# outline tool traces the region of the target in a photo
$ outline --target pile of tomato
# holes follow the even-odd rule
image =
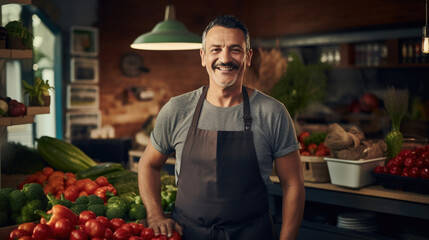
[[[172,236],[168,237],[164,235],[155,235],[153,229],[145,227],[143,224],[134,222],[126,223],[123,219],[115,218],[110,220],[103,216],[96,216],[92,211],[84,211],[78,216],[70,215],[69,209],[61,207],[61,210],[56,209],[57,216],[53,215],[49,221],[42,218],[40,223],[31,222],[20,224],[17,229],[12,231],[9,236],[9,240],[39,240],[58,239],[81,240],[104,240],[102,239],[111,240],[180,240],[181,236],[174,231]]]
[[[404,149],[396,156],[389,160],[385,166],[377,166],[374,170],[375,173],[389,174],[394,175],[408,177],[418,178],[429,179],[429,145],[422,147],[416,147],[412,149]]]
[[[55,198],[60,199],[61,195],[64,195],[64,198],[73,202],[74,202],[76,198],[83,195],[87,196],[94,194],[102,198],[106,203],[107,199],[106,193],[110,192],[117,196],[117,190],[111,185],[106,177],[101,176],[94,180],[89,179],[89,178],[77,180],[74,174],[69,172],[55,171],[50,167],[46,167],[41,171],[39,171],[33,174],[28,176],[25,180],[21,182],[18,188],[21,189],[24,184],[29,183],[37,183],[42,185],[44,189],[45,194],[51,193]]]
[[[298,140],[300,144],[301,148],[299,151],[301,156],[326,156],[330,155],[330,150],[329,148],[325,146],[324,141],[326,137],[326,133],[320,132],[315,133],[311,133],[307,131],[302,131],[298,136]]]

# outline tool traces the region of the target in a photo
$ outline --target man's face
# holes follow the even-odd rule
[[[247,50],[246,47],[245,37],[243,33],[240,29],[225,28],[219,26],[215,26],[208,31],[205,41],[205,53],[202,49],[200,53],[203,67],[206,67],[210,80],[211,84],[215,83],[219,86],[224,87],[229,87],[238,81],[241,83],[246,68],[250,66],[252,54],[252,50]]]

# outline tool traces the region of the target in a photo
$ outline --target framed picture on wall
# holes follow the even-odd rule
[[[77,111],[66,112],[66,133],[65,135],[67,139],[81,139],[90,138],[91,132],[93,130],[101,128],[101,112],[96,109],[93,110],[87,110],[83,111],[79,110]]]
[[[67,108],[70,109],[74,109],[91,108],[98,109],[99,107],[99,87],[96,85],[74,84],[69,84],[67,87]]]
[[[70,33],[71,38],[70,43],[71,55],[76,56],[98,56],[98,28],[79,26],[72,26],[71,29],[71,35]]]
[[[84,84],[88,83],[92,84],[94,83],[98,83],[99,75],[99,66],[98,59],[84,58],[72,58],[71,61],[71,82],[74,83]]]

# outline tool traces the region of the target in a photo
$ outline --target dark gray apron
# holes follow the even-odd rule
[[[197,125],[203,103],[206,97],[208,87],[204,87],[203,92],[197,104],[193,118],[184,146],[181,163],[180,175],[178,179],[178,191],[174,211],[172,217],[184,228],[183,235],[183,240],[209,240],[213,239],[250,240],[269,240],[274,239],[273,226],[269,212],[266,186],[263,181],[260,173],[252,135],[249,99],[246,90],[243,86],[243,111],[244,131],[217,131],[198,129]]]

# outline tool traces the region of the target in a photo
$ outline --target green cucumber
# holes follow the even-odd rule
[[[51,137],[47,136],[43,136],[38,139],[36,139],[37,143],[37,152],[43,157],[45,161],[55,169],[66,172],[70,172],[75,173],[86,169],[92,166],[98,165],[97,163],[83,152],[77,147],[65,141]]]
[[[77,179],[82,179],[89,178],[93,180],[101,176],[103,176],[110,173],[119,171],[123,171],[124,169],[123,165],[119,163],[109,162],[104,162],[106,163],[101,163],[95,166],[86,169],[75,174]]]

